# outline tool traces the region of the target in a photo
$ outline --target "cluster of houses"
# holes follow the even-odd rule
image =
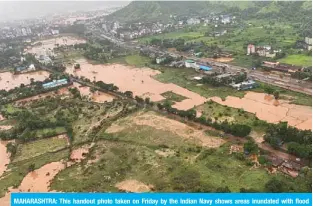
[[[29,27],[13,27],[5,26],[7,27],[3,27],[0,31],[0,39],[10,39],[18,37],[24,37],[31,36],[33,33],[31,28]]]
[[[103,31],[107,33],[110,33],[119,38],[123,40],[130,40],[134,39],[148,35],[159,34],[165,31],[169,31],[182,28],[186,26],[190,26],[195,25],[202,24],[206,25],[210,23],[214,24],[216,28],[221,24],[231,24],[236,22],[236,17],[227,15],[212,15],[205,17],[180,17],[179,19],[175,18],[175,20],[171,23],[164,24],[159,22],[151,23],[147,23],[139,22],[131,24],[122,24],[117,21],[112,22],[110,21],[104,21],[101,26]],[[214,32],[213,36],[221,36],[227,33],[227,30],[218,31]]]
[[[262,64],[263,67],[273,70],[284,72],[293,73],[298,71],[302,71],[304,68],[305,67],[298,66],[276,62],[263,61]]]
[[[275,54],[282,51],[280,50],[273,50],[271,46],[267,45],[261,46],[256,46],[252,44],[249,44],[247,47],[247,55],[258,54],[258,55],[264,57],[273,58],[277,55]]]
[[[213,16],[203,17],[195,17],[189,18],[186,20],[182,20],[178,21],[178,24],[181,25],[187,24],[188,25],[194,25],[202,23],[204,23],[204,25],[206,25],[210,23],[212,23],[216,25],[223,24],[231,24],[236,23],[236,16],[224,15],[211,15]]]
[[[299,163],[292,161],[288,160],[284,160],[280,158],[276,157],[268,157],[268,158],[272,163],[272,164],[270,169],[276,168],[275,169],[283,173],[292,177],[297,177],[299,174],[300,169],[301,171],[301,166]]]
[[[236,73],[226,72],[225,68],[219,68],[219,66],[215,67],[205,62],[197,61],[195,61],[191,59],[186,59],[188,60],[183,60],[173,61],[167,66],[174,67],[182,67],[195,69],[196,71],[201,73],[205,75],[213,75],[215,80],[219,82],[232,82],[228,85],[237,90],[246,90],[254,88],[258,86],[258,85],[255,81],[251,80],[246,80],[236,84],[235,85],[234,81],[237,75],[242,75],[241,71]],[[203,78],[198,76],[193,78],[195,80],[200,80]],[[160,63],[160,58],[156,58],[156,63]]]

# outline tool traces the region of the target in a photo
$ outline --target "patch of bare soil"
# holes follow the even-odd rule
[[[231,145],[230,148],[229,154],[241,152],[243,152],[243,146],[239,145]]]
[[[126,180],[121,182],[120,182],[115,185],[118,189],[122,191],[133,192],[139,193],[144,192],[148,192],[154,189],[152,185],[147,185],[139,181],[135,180]]]
[[[0,125],[0,130],[8,130],[12,128],[14,126],[8,125]]]
[[[184,138],[195,141],[203,146],[208,147],[218,147],[224,143],[225,141],[219,138],[215,137],[208,136],[203,130],[198,130],[185,124],[175,120],[160,116],[153,112],[148,112],[144,113],[140,113],[126,120],[129,120],[129,124],[123,122],[123,126],[114,124],[106,130],[112,133],[115,131],[120,131],[128,127],[131,127],[131,124],[142,125],[153,127],[153,128],[172,132],[177,135]]]
[[[155,150],[156,153],[161,156],[166,157],[172,156],[175,155],[175,151],[170,149],[161,149],[159,150]]]
[[[80,148],[73,150],[71,154],[70,159],[75,162],[79,162],[86,158],[87,153],[88,154],[90,147],[89,145],[85,145]]]
[[[113,124],[108,128],[107,127],[106,132],[109,133],[117,133],[125,129],[125,125],[123,126],[117,124]]]

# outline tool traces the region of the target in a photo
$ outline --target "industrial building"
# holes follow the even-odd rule
[[[197,69],[198,67],[197,63],[195,61],[191,60],[186,60],[185,63],[185,67],[188,68],[192,68]]]
[[[258,85],[257,84],[256,82],[252,80],[247,80],[249,81],[245,81],[237,84],[233,84],[232,87],[238,90],[245,90],[254,88]]]
[[[54,80],[51,82],[46,83],[42,85],[45,89],[50,88],[56,87],[59,86],[68,84],[68,83],[67,79],[62,79],[58,80]]]

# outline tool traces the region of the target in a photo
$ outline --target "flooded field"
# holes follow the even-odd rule
[[[296,127],[300,129],[312,129],[312,108],[308,106],[297,105],[288,103],[288,101],[284,100],[276,100],[271,96],[267,95],[263,93],[247,92],[244,98],[240,98],[236,97],[228,96],[224,102],[218,97],[210,98],[214,101],[220,104],[225,105],[236,108],[241,108],[248,112],[255,114],[259,119],[264,120],[271,123],[277,123],[280,121],[287,121],[290,126]]]
[[[65,168],[65,164],[62,162],[52,162],[48,164],[47,164],[42,167],[27,174],[24,178],[20,185],[17,189],[9,188],[9,190],[3,198],[0,198],[0,205],[3,206],[9,206],[10,204],[10,193],[15,192],[48,192],[50,187],[50,182],[57,174],[59,172]]]
[[[31,79],[34,79],[34,81],[42,81],[49,77],[49,73],[45,71],[38,71],[36,72],[26,73],[22,74],[18,74],[14,75],[14,74],[10,72],[6,72],[0,73],[0,90],[2,89],[7,90],[7,91],[16,87],[18,87],[22,84],[27,85],[31,83]]]
[[[160,94],[170,91],[181,95],[188,98],[180,102],[177,102],[174,106],[175,108],[187,110],[197,105],[203,104],[207,99],[196,93],[190,91],[184,88],[178,86],[174,84],[168,84],[162,83],[154,79],[153,77],[161,72],[147,68],[136,68],[128,66],[118,64],[102,65],[93,65],[83,60],[77,61],[81,64],[81,69],[76,70],[71,66],[67,67],[66,72],[75,76],[79,77],[83,76],[91,80],[100,81],[107,83],[112,83],[119,87],[119,90],[124,92],[127,91],[132,91],[134,95],[140,96],[144,98],[149,97],[153,101],[160,101],[166,99]]]
[[[50,183],[58,173],[67,167],[79,162],[84,158],[84,154],[87,154],[89,152],[89,148],[93,146],[91,143],[91,145],[82,147],[75,150],[71,153],[71,158],[73,158],[74,162],[67,162],[63,160],[56,162],[52,162],[45,165],[38,169],[28,173],[23,179],[21,183],[17,189],[9,188],[8,191],[4,197],[0,198],[0,206],[10,206],[10,193],[15,192],[50,192]],[[1,159],[3,157],[1,145],[0,143],[0,169],[2,168],[2,164]]]
[[[8,163],[9,165],[10,160],[10,156],[7,152],[6,146],[8,143],[8,141],[1,141],[0,139],[0,178],[5,171],[6,171],[7,165]]]
[[[86,41],[86,40],[75,37],[69,36],[63,36],[65,37],[60,37],[34,42],[33,45],[35,45],[39,43],[41,43],[41,45],[39,46],[34,46],[30,49],[27,50],[27,52],[33,54],[37,55],[41,55],[45,52],[49,50],[51,50],[51,51],[59,45],[59,46],[66,45],[73,45],[83,43],[87,42]]]
[[[113,101],[114,97],[113,96],[106,93],[100,91],[96,91],[92,93],[90,90],[90,87],[81,85],[81,84],[74,82],[73,85],[73,87],[76,87],[80,92],[82,96],[87,96],[91,101],[99,103],[102,103],[106,101],[109,102]]]

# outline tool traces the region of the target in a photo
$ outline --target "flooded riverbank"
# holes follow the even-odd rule
[[[59,37],[37,41],[32,44],[33,46],[26,51],[29,53],[34,54],[38,56],[43,54],[47,51],[53,51],[53,49],[59,46],[63,46],[64,45],[69,46],[82,43],[86,43],[86,40],[72,36],[62,36],[60,37]],[[42,45],[37,45],[40,44]]]
[[[50,186],[51,182],[59,172],[68,167],[74,164],[82,161],[88,153],[90,148],[95,144],[91,144],[89,145],[85,145],[72,151],[70,161],[66,161],[62,160],[57,162],[52,162],[45,165],[33,171],[28,173],[23,179],[21,183],[18,188],[14,189],[12,187],[7,189],[9,190],[4,197],[0,198],[0,206],[10,206],[10,193],[15,192],[50,192]],[[0,161],[2,156],[1,151],[1,145],[0,148]],[[1,169],[1,164],[0,167]]]
[[[80,63],[81,69],[77,70],[74,69],[73,66],[67,66],[66,72],[75,76],[79,77],[83,76],[93,81],[102,81],[106,83],[112,83],[120,88],[118,89],[123,92],[128,91],[132,91],[135,96],[140,96],[144,98],[149,97],[153,101],[160,101],[166,99],[160,94],[170,91],[181,95],[188,98],[180,102],[178,102],[173,106],[179,109],[183,109],[187,110],[197,105],[203,104],[207,99],[196,93],[190,91],[184,88],[178,86],[174,84],[167,84],[157,81],[152,77],[160,73],[159,71],[148,68],[136,68],[128,66],[118,64],[98,65],[93,65],[84,60],[79,60],[78,63]]]
[[[90,100],[90,101],[99,103],[108,102],[109,102],[113,101],[114,97],[113,96],[103,92],[99,91],[91,92],[90,87],[81,85],[81,84],[74,82],[72,87],[76,87],[80,92],[82,96],[87,96]]]
[[[0,73],[0,90],[3,89],[7,91],[16,87],[20,87],[21,84],[27,85],[31,83],[31,79],[34,79],[34,81],[42,81],[48,78],[49,76],[49,72],[43,71],[35,71],[37,72],[33,72],[21,74],[16,74],[16,75],[10,72],[6,72]]]
[[[241,99],[237,97],[229,96],[223,101],[218,97],[209,98],[220,104],[225,105],[236,108],[241,108],[248,112],[255,114],[259,119],[264,120],[270,123],[277,123],[280,121],[287,121],[290,126],[298,127],[296,128],[301,129],[312,129],[312,107],[292,104],[285,100],[275,100],[273,97],[263,93],[247,92],[247,94]]]
[[[8,141],[4,141],[0,140],[0,178],[4,172],[5,172],[10,161],[10,155],[11,154],[7,153],[7,149],[6,146],[9,142]]]

